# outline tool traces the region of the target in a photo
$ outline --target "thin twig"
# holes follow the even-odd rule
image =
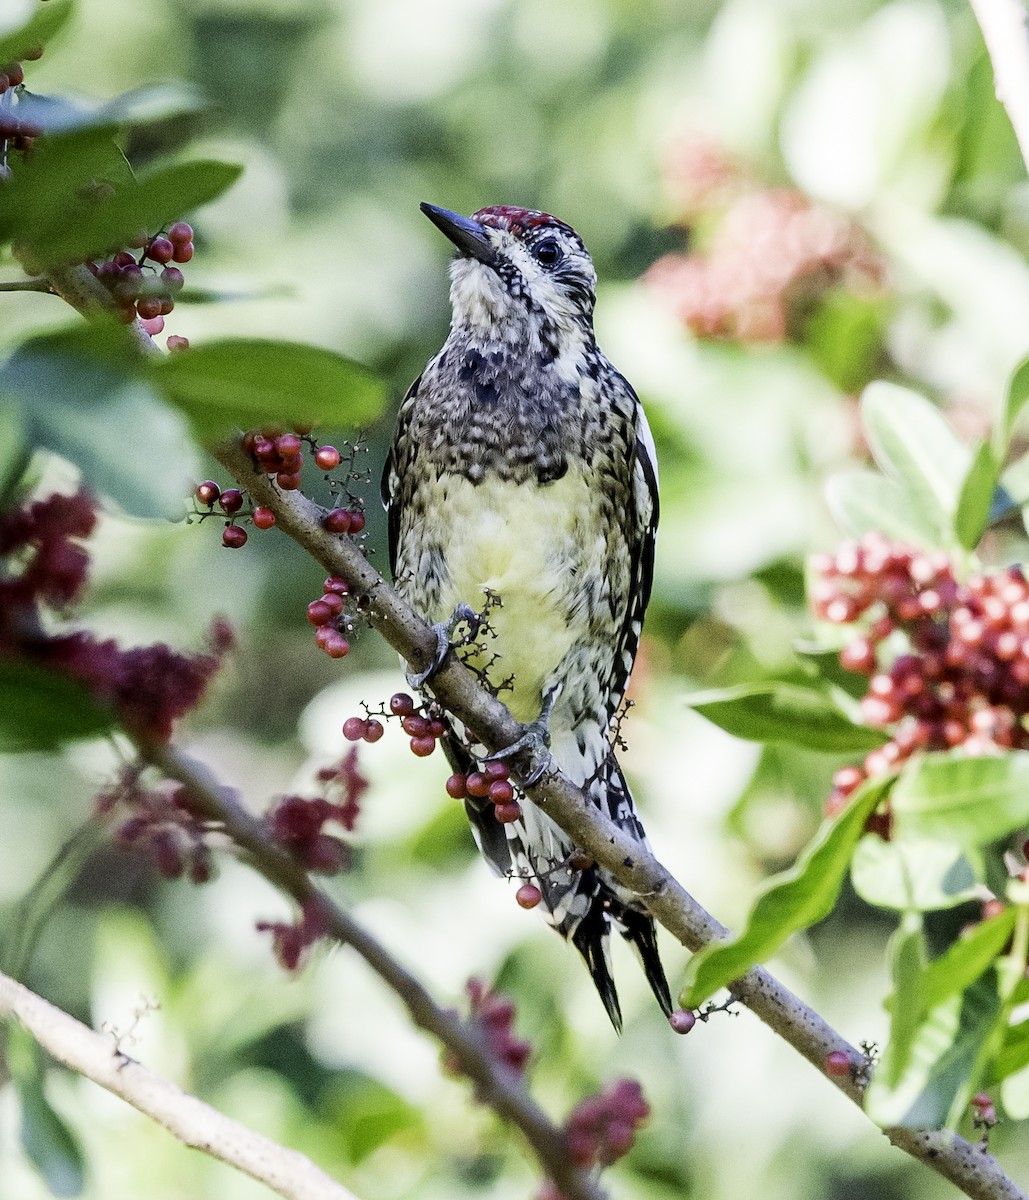
[[[111,1038],[96,1032],[0,972],[0,1020],[15,1018],[52,1057],[121,1098],[168,1130],[176,1139],[229,1165],[265,1184],[287,1200],[357,1200],[352,1193],[319,1169],[304,1155],[275,1143],[216,1110],[122,1053]]]
[[[19,280],[5,281],[0,281],[0,292],[39,292],[49,294],[54,294],[54,290],[48,277],[38,277]]]
[[[322,510],[299,492],[282,492],[255,465],[237,440],[215,449],[214,454],[256,502],[273,510],[278,527],[304,547],[326,570],[345,579],[354,595],[366,608],[371,623],[416,672],[428,668],[436,649],[435,633],[371,566],[351,538],[329,534],[320,525]],[[527,793],[576,843],[637,896],[650,913],[688,948],[695,951],[728,935],[728,931],[697,902],[653,855],[586,800],[579,788],[556,771]],[[819,1015],[762,968],[757,966],[731,985],[735,996],[825,1075],[826,1054],[842,1049],[855,1064],[865,1058]],[[985,1150],[947,1130],[919,1131],[899,1127],[883,1130],[891,1143],[939,1173],[973,1200],[1029,1200]],[[503,703],[483,689],[472,673],[451,654],[431,683],[434,696],[488,749],[497,750],[517,742],[523,731]],[[111,305],[104,289],[85,268],[67,268],[59,293],[87,315],[99,305]],[[864,1092],[863,1072],[853,1076],[825,1076],[860,1107]],[[532,766],[515,758],[515,770]],[[341,419],[346,419],[345,400],[341,398]]]

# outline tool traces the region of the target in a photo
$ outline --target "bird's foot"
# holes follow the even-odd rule
[[[549,724],[552,711],[560,690],[556,688],[545,696],[539,718],[524,726],[522,734],[516,741],[500,750],[487,756],[483,761],[507,760],[517,754],[528,752],[530,767],[527,773],[519,777],[518,783],[525,789],[537,785],[553,767],[553,760],[550,751],[550,733]]]
[[[451,615],[446,621],[435,623],[432,627],[437,639],[437,645],[432,660],[423,672],[406,672],[407,683],[412,689],[419,690],[436,675],[443,665],[451,646],[451,639],[456,628],[463,623],[468,623],[473,631],[473,637],[480,624],[480,617],[467,603],[460,603],[455,608]]]

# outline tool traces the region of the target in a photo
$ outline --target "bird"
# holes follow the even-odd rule
[[[523,793],[556,766],[604,813],[645,846],[645,833],[611,742],[634,662],[652,586],[659,503],[655,445],[641,404],[632,387],[598,348],[593,326],[597,276],[591,257],[572,226],[545,212],[511,205],[484,206],[470,217],[424,202],[419,208],[452,243],[450,332],[402,400],[381,481],[395,588],[438,630],[439,652],[435,666],[410,682],[424,689],[450,649],[452,631],[492,597],[490,650],[507,685],[502,698],[527,735],[500,755],[528,745],[539,765],[528,778],[517,779],[519,817],[501,824],[490,800],[467,796],[465,806],[478,847],[495,872],[538,888],[541,909],[553,927],[581,952],[614,1029],[621,1031],[622,1017],[608,950],[613,927],[634,947],[656,1000],[667,1016],[673,1010],[652,918],[626,888],[575,848],[566,834]],[[442,745],[455,771],[474,771],[477,765],[461,729],[451,719]],[[471,645],[455,649],[470,665],[485,666],[482,651]]]

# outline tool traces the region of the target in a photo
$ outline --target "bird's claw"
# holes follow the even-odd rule
[[[517,753],[527,752],[532,765],[529,772],[519,778],[519,785],[528,789],[539,783],[547,773],[553,769],[553,759],[549,750],[550,742],[549,720],[558,694],[555,690],[545,697],[540,716],[534,721],[523,727],[523,733],[515,742],[485,757],[485,762],[511,759]]]
[[[457,626],[464,622],[470,624],[473,630],[477,630],[479,623],[479,616],[467,603],[461,603],[456,606],[451,615],[446,621],[433,624],[432,628],[436,636],[437,644],[433,657],[427,668],[421,672],[406,672],[407,683],[413,690],[419,690],[436,675],[443,665],[451,646],[451,638]]]

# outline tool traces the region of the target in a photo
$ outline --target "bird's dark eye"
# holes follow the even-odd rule
[[[558,264],[563,258],[563,252],[558,242],[552,238],[547,238],[536,245],[533,250],[533,255],[540,264],[545,267],[552,267]]]

